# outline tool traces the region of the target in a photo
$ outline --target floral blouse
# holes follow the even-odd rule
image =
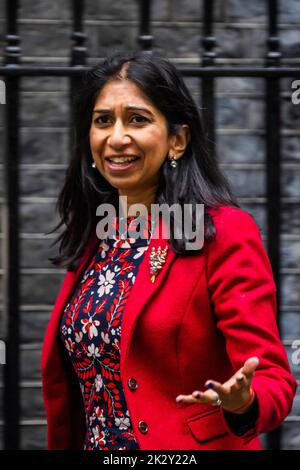
[[[108,236],[101,241],[84,274],[74,291],[69,303],[65,307],[60,326],[60,335],[78,378],[83,397],[86,420],[86,431],[84,445],[84,450],[127,450],[138,449],[138,444],[133,430],[129,412],[127,408],[120,375],[120,342],[122,326],[122,318],[125,305],[136,277],[139,266],[148,247],[154,229],[151,225],[151,217],[147,216],[142,224],[143,237],[127,238],[119,231],[119,218],[114,219],[116,233]],[[124,220],[126,228],[132,228],[137,227],[135,218],[131,216]]]

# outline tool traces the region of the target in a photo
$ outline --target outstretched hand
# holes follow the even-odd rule
[[[229,380],[222,384],[213,380],[206,381],[205,386],[209,389],[203,392],[197,390],[188,395],[178,395],[176,398],[176,402],[192,404],[197,403],[207,403],[213,405],[221,405],[226,411],[230,412],[243,413],[247,411],[254,399],[254,394],[251,388],[251,384],[255,371],[259,364],[259,359],[256,357],[250,357],[244,364]]]

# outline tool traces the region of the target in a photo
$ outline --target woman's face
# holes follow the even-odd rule
[[[127,80],[112,81],[105,85],[95,102],[89,136],[92,155],[98,169],[103,176],[111,185],[119,190],[119,194],[126,194],[126,192],[132,192],[136,194],[157,186],[159,170],[167,156],[170,149],[170,137],[168,136],[167,121],[157,108],[146,98],[135,84]]]

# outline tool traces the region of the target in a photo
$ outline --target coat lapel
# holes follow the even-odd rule
[[[176,256],[170,245],[168,227],[161,216],[159,223],[150,241],[149,246],[139,267],[137,276],[126,303],[123,314],[122,323],[121,346],[121,370],[126,359],[132,335],[138,318],[141,314],[146,304],[155,294],[163,284],[166,279],[170,267]],[[151,281],[150,266],[150,254],[154,246],[155,250],[160,246],[163,250],[167,244],[168,247],[166,259],[154,282]]]
[[[79,266],[78,269],[73,272],[67,272],[62,285],[53,309],[45,335],[42,354],[42,369],[45,369],[48,364],[52,363],[53,354],[57,351],[59,355],[59,349],[57,350],[59,331],[59,323],[61,319],[63,311],[72,293],[90,258],[94,252],[99,241],[94,233],[88,242],[87,249]]]

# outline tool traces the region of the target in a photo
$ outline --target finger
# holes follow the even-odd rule
[[[239,372],[237,375],[225,383],[224,384],[214,381],[211,380],[207,381],[205,385],[210,389],[215,391],[217,393],[221,400],[227,399],[230,394],[230,393],[242,390],[247,384],[247,380],[245,376]]]
[[[256,357],[252,357],[245,361],[244,365],[241,370],[241,374],[240,375],[244,374],[247,377],[245,378],[249,378],[253,375],[259,364],[259,359]]]
[[[215,404],[216,402],[219,398],[219,396],[217,392],[211,389],[209,389],[201,394],[201,399],[202,403]]]
[[[246,383],[244,375],[240,374],[238,374],[235,379],[235,381],[232,386],[232,389],[235,390],[241,390],[244,386],[245,388]]]
[[[226,393],[226,389],[225,391],[224,388],[222,384],[216,381],[212,380],[208,380],[205,384],[205,385],[208,389],[212,390],[218,394]]]
[[[204,392],[196,391],[189,395],[178,395],[176,398],[176,402],[179,403],[185,403],[189,404],[198,403],[202,403],[215,404],[219,397],[217,393],[212,390],[209,390]]]
[[[192,394],[193,397],[197,399],[201,399],[203,397],[203,393],[199,391],[194,391]]]
[[[192,404],[193,403],[197,403],[201,402],[202,397],[202,393],[198,391],[196,391],[192,393],[194,394],[184,395],[178,395],[176,398],[176,402],[179,403],[188,403]]]

